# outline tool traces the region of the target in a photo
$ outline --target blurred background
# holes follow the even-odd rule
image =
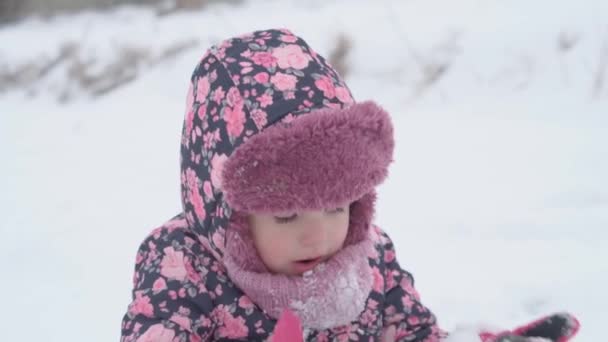
[[[383,0],[377,1],[133,0],[0,0],[0,242],[0,291],[5,295],[0,320],[5,341],[118,341],[121,319],[129,303],[135,252],[147,233],[180,212],[179,143],[189,77],[207,48],[228,37],[260,29],[284,26],[302,37],[340,71],[358,100],[374,99],[390,112],[395,124],[397,147],[389,178],[380,188],[376,222],[394,238],[400,264],[414,274],[419,292],[447,330],[480,322],[507,328],[549,312],[567,310],[577,315],[584,325],[576,341],[603,341],[608,310],[608,135],[608,2],[601,0],[509,0]]]

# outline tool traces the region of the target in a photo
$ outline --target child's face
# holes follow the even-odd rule
[[[345,205],[341,207],[329,209],[322,211],[310,211],[273,214],[253,214],[249,216],[250,227],[254,243],[259,255],[268,269],[275,273],[291,275],[299,275],[313,268],[319,263],[328,259],[334,254],[341,249],[347,234],[349,225],[349,206]]]

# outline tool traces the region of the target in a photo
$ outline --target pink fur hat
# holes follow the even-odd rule
[[[243,213],[260,212],[272,212],[326,209],[352,202],[351,227],[353,241],[360,240],[372,218],[375,195],[373,189],[386,178],[394,147],[393,130],[389,115],[379,106],[373,102],[363,102],[340,108],[323,108],[296,118],[287,124],[276,124],[255,135],[242,144],[225,163],[222,182],[225,199],[232,209]]]

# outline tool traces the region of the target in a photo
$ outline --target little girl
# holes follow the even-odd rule
[[[149,234],[137,252],[133,296],[122,325],[122,341],[272,341],[277,321],[283,312],[294,313],[303,331],[291,331],[294,340],[323,341],[443,341],[449,336],[438,327],[435,316],[421,303],[411,275],[398,264],[393,243],[386,233],[372,224],[376,187],[387,177],[387,169],[393,157],[393,128],[388,113],[374,102],[355,102],[348,87],[334,69],[301,38],[286,30],[272,30],[255,32],[226,40],[206,52],[194,70],[187,95],[185,119],[181,143],[181,181],[183,212]],[[569,315],[554,315],[521,329],[497,334],[474,332],[475,338],[466,341],[503,341],[516,335],[546,337],[550,341],[565,341],[577,331],[578,323]]]

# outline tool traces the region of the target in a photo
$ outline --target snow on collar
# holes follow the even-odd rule
[[[373,241],[368,238],[356,244],[347,246],[327,261],[316,266],[314,270],[308,272],[301,276],[291,276],[252,271],[245,269],[228,253],[224,256],[224,262],[229,276],[235,284],[272,318],[278,319],[284,309],[288,308],[295,312],[301,320],[304,328],[310,328],[320,330],[347,324],[356,319],[365,308],[366,302],[373,285],[373,274],[369,262],[368,257],[373,254]]]

